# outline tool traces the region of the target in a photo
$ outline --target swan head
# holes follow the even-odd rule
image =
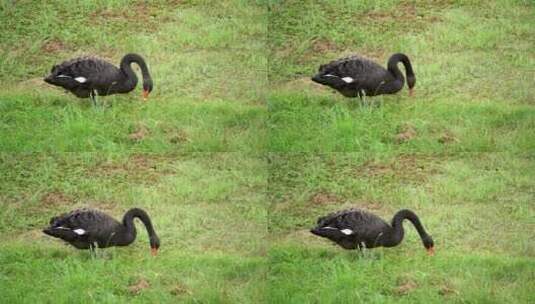
[[[409,90],[409,96],[413,96],[414,92],[414,88],[416,81],[416,79],[414,75],[408,75],[407,78],[407,83]]]
[[[430,235],[429,237],[428,235],[423,238],[422,239],[423,244],[427,251],[429,255],[434,255],[434,242]]]
[[[151,78],[144,80],[143,87],[143,97],[145,101],[148,97],[148,96],[153,89],[153,83]]]
[[[160,241],[158,237],[159,236],[153,235],[155,236],[151,236],[150,238],[151,254],[154,256],[156,256],[159,248],[160,246]]]

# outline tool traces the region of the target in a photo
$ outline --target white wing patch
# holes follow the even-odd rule
[[[347,83],[351,83],[355,80],[353,78],[349,77],[342,77],[344,78],[340,78],[345,82]]]
[[[88,80],[84,77],[80,77],[82,76],[74,78],[77,82],[82,83],[84,83]]]
[[[346,235],[350,235],[354,232],[350,229],[341,229],[343,230],[339,230],[344,234]]]
[[[86,231],[83,229],[79,228],[72,231],[79,235],[84,235]]]

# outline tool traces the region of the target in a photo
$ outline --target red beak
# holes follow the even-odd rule
[[[431,247],[427,249],[428,254],[429,256],[433,256],[435,254],[434,247]]]
[[[156,256],[158,252],[158,248],[151,248],[151,252],[152,256]]]
[[[148,98],[149,92],[148,90],[143,90],[143,99],[146,100]]]

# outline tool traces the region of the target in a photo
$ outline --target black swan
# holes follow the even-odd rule
[[[404,230],[402,224],[403,220],[407,219],[412,222],[419,234],[424,246],[430,255],[434,255],[434,243],[432,238],[427,234],[418,217],[414,212],[406,209],[398,211],[394,216],[390,225],[377,216],[363,210],[357,209],[350,209],[332,213],[318,219],[316,228],[311,229],[311,233],[328,239],[336,243],[346,249],[357,249],[381,247],[394,247],[402,242],[404,235]]]
[[[92,57],[81,57],[66,61],[58,65],[53,66],[51,73],[43,81],[53,85],[62,87],[81,98],[91,97],[93,104],[96,104],[95,98],[97,94],[103,96],[119,93],[127,93],[131,91],[136,87],[138,79],[130,64],[134,62],[140,66],[143,79],[143,96],[145,100],[153,88],[153,83],[146,64],[143,58],[136,54],[127,54],[122,59],[120,65],[120,69],[109,63],[101,59]]]
[[[97,210],[89,209],[81,209],[72,211],[50,219],[50,226],[42,230],[46,234],[61,239],[79,249],[90,249],[93,253],[97,246],[103,248],[114,246],[126,246],[132,243],[136,238],[137,232],[133,221],[135,217],[139,218],[145,226],[148,232],[152,254],[156,255],[160,245],[160,241],[154,230],[153,226],[149,217],[144,210],[138,208],[134,208],[126,212],[121,223],[110,216]]]
[[[324,65],[320,65],[319,72],[311,78],[314,82],[331,87],[347,97],[355,97],[372,96],[384,94],[394,94],[401,90],[405,81],[403,74],[398,67],[398,63],[402,62],[405,68],[409,90],[409,95],[413,96],[413,90],[416,80],[409,58],[405,54],[397,53],[391,56],[388,62],[387,69],[385,69],[378,64],[365,58],[358,56],[353,56],[336,60]]]

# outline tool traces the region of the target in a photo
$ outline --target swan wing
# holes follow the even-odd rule
[[[320,66],[318,74],[313,77],[315,81],[332,87],[339,90],[366,90],[367,94],[372,94],[379,89],[381,85],[388,81],[391,77],[386,69],[374,62],[365,58],[355,55],[356,56],[347,57],[332,61],[324,65]]]
[[[375,215],[360,209],[348,209],[332,213],[324,217],[318,218],[318,227],[325,229],[334,229],[339,231],[340,235],[350,236],[356,240],[373,243],[379,234],[390,226],[382,219]]]
[[[79,209],[63,214],[50,220],[50,225],[49,229],[52,231],[56,230],[60,232],[59,230],[68,230],[79,236],[87,237],[91,239],[95,239],[99,238],[103,235],[109,234],[115,228],[118,223],[115,219],[99,211],[90,209]],[[61,231],[61,233],[66,233],[65,231]]]
[[[94,57],[78,57],[80,58],[71,59],[53,67],[50,75],[46,78],[57,82],[61,85],[61,83],[70,83],[71,86],[76,85],[91,88],[96,88],[108,85],[117,80],[120,75],[120,70],[111,64],[101,59]]]

